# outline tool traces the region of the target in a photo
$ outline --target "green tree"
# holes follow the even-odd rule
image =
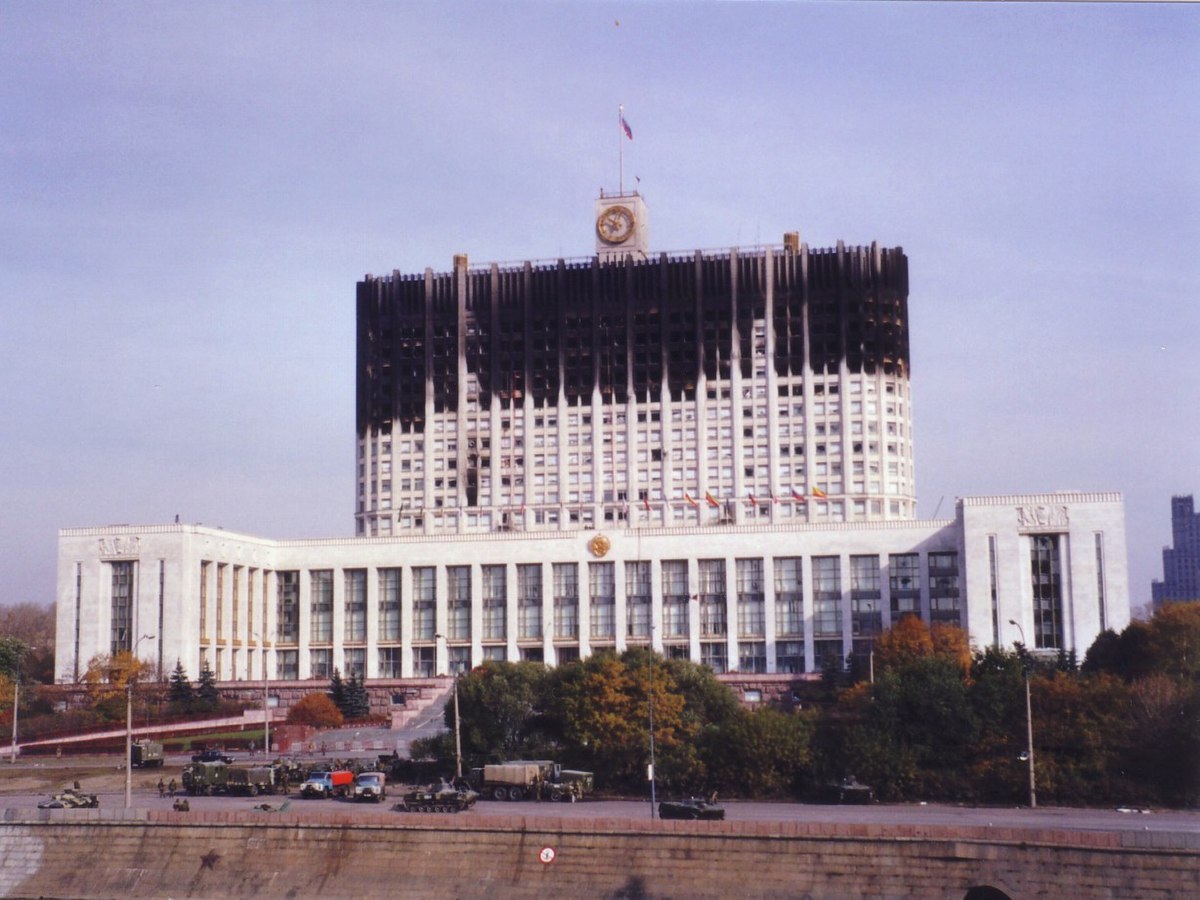
[[[545,756],[549,745],[545,731],[544,696],[549,671],[537,662],[486,662],[458,680],[459,705],[462,719],[461,740],[465,764],[476,765],[508,759]],[[447,701],[444,710],[444,719],[447,729],[454,730],[453,702]]]
[[[834,733],[821,743],[826,755],[824,770],[827,778],[853,775],[872,785],[883,799],[954,797],[968,790],[963,780],[964,765],[978,730],[957,658],[937,655],[911,655],[900,665],[891,664],[873,685],[860,685],[842,693],[837,706],[823,722]]]
[[[349,680],[345,682],[344,701],[341,707],[344,717],[349,720],[359,720],[368,718],[370,714],[370,701],[369,694],[362,679],[358,678],[357,674],[352,673]]]
[[[1024,693],[1024,673],[1022,659],[1015,654],[995,647],[990,647],[974,657],[968,689],[970,704],[978,723],[979,731],[971,750],[967,781],[973,788],[973,796],[963,798],[992,802],[1024,802],[1028,795],[1027,770],[1020,759],[1026,748]]]
[[[190,710],[195,702],[195,691],[180,660],[177,659],[177,663],[169,678],[168,698],[169,702],[182,710]]]
[[[289,724],[309,725],[318,728],[339,728],[344,722],[341,712],[326,693],[314,692],[306,695],[290,708],[285,721]]]
[[[787,713],[770,708],[752,710],[741,709],[718,729],[706,737],[704,756],[707,761],[708,785],[725,793],[751,797],[780,797],[799,794],[805,787],[812,763],[811,740],[814,719],[810,714]]]
[[[330,681],[330,686],[329,697],[334,704],[342,713],[345,718],[347,716],[346,703],[346,687],[339,670],[335,668]]]
[[[199,708],[209,711],[215,710],[220,702],[220,694],[216,684],[216,678],[206,658],[203,663],[196,692],[196,704]]]

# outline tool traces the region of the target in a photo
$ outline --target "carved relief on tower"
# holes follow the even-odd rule
[[[1034,531],[1048,529],[1061,529],[1069,526],[1069,518],[1068,507],[1064,506],[1042,505],[1016,507],[1017,523],[1019,529]]]
[[[99,538],[99,555],[101,559],[138,557],[140,553],[140,538],[136,536],[130,537]]]

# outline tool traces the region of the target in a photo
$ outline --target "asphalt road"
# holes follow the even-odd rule
[[[827,805],[733,800],[722,801],[728,821],[815,822],[894,825],[899,824],[1056,828],[1104,831],[1159,831],[1200,833],[1200,811],[1117,809],[979,807],[938,804]],[[575,804],[527,801],[515,803],[480,800],[473,809],[457,814],[464,819],[492,815],[522,815],[529,818],[651,818],[649,796],[641,800],[617,799],[590,799]],[[40,783],[66,787],[85,761],[77,759],[21,759],[15,764],[0,761],[0,808],[33,809],[50,795],[52,788],[38,789],[31,782],[34,775]],[[342,800],[305,800],[292,792],[289,812],[304,814],[304,810],[331,811],[366,818],[421,815],[391,810],[405,790],[402,786],[388,784],[388,799],[382,804],[358,803]],[[82,790],[99,795],[101,809],[121,809],[124,805],[124,772],[110,761],[97,758],[92,773],[82,779]],[[171,756],[165,770],[134,770],[132,803],[135,808],[170,809],[173,801],[168,797],[160,798],[153,787],[161,774],[168,783],[189,759]],[[287,798],[278,795],[257,797],[225,796],[188,798],[193,810],[252,811],[257,804],[268,803],[276,807]],[[244,754],[234,754],[238,762],[248,762]]]
[[[895,825],[900,824],[923,824],[956,826],[1030,827],[1096,831],[1155,831],[1200,833],[1200,814],[1193,812],[1046,808],[1030,809],[936,805],[898,805],[834,806],[809,804],[732,801],[723,803],[728,821],[816,822]],[[463,820],[490,815],[520,815],[530,818],[650,818],[651,806],[648,800],[588,800],[576,803],[479,801],[474,808],[458,814]],[[380,805],[339,800],[305,800],[291,793],[289,812],[303,814],[308,810],[318,813],[332,812],[367,819],[385,816],[417,816],[421,814],[396,812],[391,809],[403,792],[390,785],[388,799]],[[262,802],[277,806],[287,798],[281,796],[239,797],[188,797],[192,810],[251,811]],[[32,809],[48,795],[21,793],[0,797],[0,806],[16,809]],[[170,809],[173,801],[141,790],[132,796],[134,808]],[[124,804],[124,791],[98,791],[101,809],[121,809]]]

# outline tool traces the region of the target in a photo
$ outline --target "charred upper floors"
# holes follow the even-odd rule
[[[790,516],[813,521],[911,517],[915,510],[909,409],[906,260],[901,249],[844,248],[813,252],[797,243],[792,250],[663,256],[649,261],[469,269],[461,257],[450,274],[365,279],[359,286],[357,517],[360,534],[412,528],[585,527],[634,519],[641,524],[685,525],[719,521],[771,521]]]
[[[590,263],[468,269],[463,257],[449,273],[367,278],[358,284],[357,430],[361,437],[368,429],[394,426],[403,432],[422,432],[431,413],[456,412],[467,403],[485,409],[494,402],[519,406],[528,398],[537,407],[589,404],[596,393],[606,403],[696,400],[698,385],[764,379],[768,366],[776,377],[790,378],[846,372],[907,377],[909,365],[907,260],[901,248],[849,247],[839,243],[835,249],[706,253],[612,264]]]

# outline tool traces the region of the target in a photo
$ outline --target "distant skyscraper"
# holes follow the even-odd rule
[[[1171,497],[1173,547],[1163,549],[1163,581],[1156,580],[1152,582],[1152,595],[1154,606],[1159,608],[1164,602],[1200,600],[1200,514],[1195,513],[1193,495]]]

